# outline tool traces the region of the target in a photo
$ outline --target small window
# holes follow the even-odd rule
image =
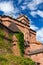
[[[17,44],[12,44],[15,46]]]
[[[40,65],[40,63],[36,62],[35,65]]]
[[[37,63],[37,65],[40,65],[40,63]]]

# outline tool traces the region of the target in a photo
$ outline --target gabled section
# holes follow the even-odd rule
[[[30,24],[29,19],[28,20],[27,16],[21,15],[16,19],[28,25]]]

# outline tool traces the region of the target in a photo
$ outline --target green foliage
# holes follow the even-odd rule
[[[6,36],[5,35],[4,30],[2,29],[0,29],[0,35]]]
[[[20,33],[14,33],[18,40],[18,44],[20,51],[22,57],[24,54],[24,36],[22,32],[18,32]]]
[[[7,53],[7,51],[10,52],[10,51],[11,45],[12,47],[11,41],[6,40],[5,37],[5,33],[3,29],[0,29],[0,49],[5,50],[6,50]],[[8,36],[9,38],[9,33]]]
[[[2,57],[0,57],[0,64],[2,65],[6,65],[7,61],[7,59]]]
[[[8,34],[8,38],[11,42],[12,39],[12,35],[14,34],[10,33]]]

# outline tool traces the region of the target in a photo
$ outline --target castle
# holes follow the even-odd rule
[[[36,62],[36,65],[43,65],[43,46],[40,42],[36,40],[36,31],[32,30],[30,27],[30,22],[26,16],[22,15],[21,15],[16,19],[15,19],[9,16],[0,16],[0,29],[2,26],[5,31],[7,37],[9,31],[13,33],[22,31],[22,32],[24,35],[24,43],[25,47],[24,51],[25,51],[24,55],[25,57],[29,57],[34,61]],[[14,54],[20,56],[19,48],[17,46],[17,39],[15,35],[14,34],[12,38],[13,42],[13,50]],[[16,41],[15,42],[15,40],[16,40]]]

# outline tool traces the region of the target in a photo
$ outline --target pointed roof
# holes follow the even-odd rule
[[[22,14],[18,16],[17,20],[22,21],[20,20],[25,20],[29,25],[30,23],[30,21],[26,15],[22,15]]]

